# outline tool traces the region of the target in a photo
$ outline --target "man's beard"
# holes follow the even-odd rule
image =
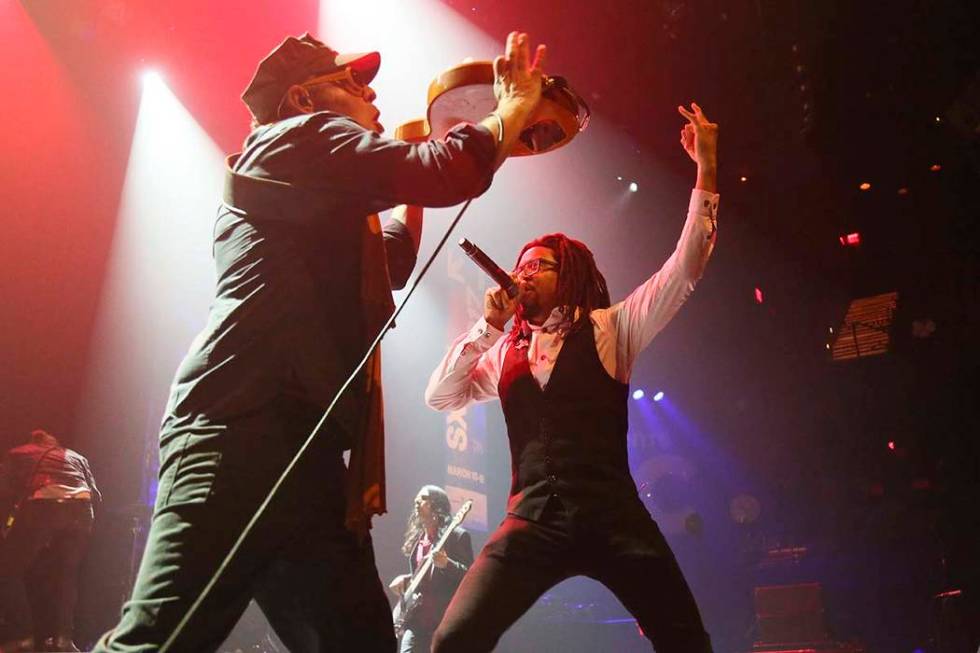
[[[536,314],[539,309],[539,305],[535,299],[529,296],[523,296],[520,300],[517,309],[518,314],[523,318],[524,316],[529,314],[532,315]]]
[[[522,297],[516,311],[519,318],[523,320],[531,320],[541,318],[541,314],[542,310],[541,305],[533,295]]]

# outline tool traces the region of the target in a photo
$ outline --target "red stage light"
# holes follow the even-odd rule
[[[848,234],[839,236],[839,241],[842,246],[858,246],[861,241],[860,232],[853,232]]]
[[[888,449],[893,451],[896,449],[896,445],[894,441],[890,441],[887,443]]]
[[[757,287],[754,289],[754,293],[756,302],[760,304],[763,303],[763,293],[761,289]]]

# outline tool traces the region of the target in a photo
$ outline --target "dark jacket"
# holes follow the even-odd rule
[[[101,496],[97,487],[87,459],[75,451],[58,446],[32,443],[28,443],[9,450],[0,463],[0,507],[8,509],[47,485],[57,485],[89,491],[95,500],[99,500]]]
[[[249,136],[233,167],[236,173],[289,184],[302,198],[276,214],[244,215],[223,204],[214,229],[214,254],[217,277],[216,296],[204,330],[197,336],[177,372],[165,416],[163,434],[221,424],[264,405],[283,391],[324,408],[360,357],[380,324],[366,324],[362,293],[362,242],[367,216],[403,203],[425,206],[451,206],[485,190],[491,182],[495,145],[488,129],[471,125],[456,128],[444,140],[414,145],[378,136],[337,113],[323,112],[295,117],[258,128]],[[375,237],[383,239],[393,288],[404,286],[416,258],[410,238],[396,223]],[[367,265],[383,272],[386,262],[380,259]]]
[[[443,569],[432,566],[431,576],[421,584],[422,604],[417,612],[413,614],[407,625],[411,628],[432,631],[437,627],[464,575],[474,560],[474,556],[470,533],[458,526],[450,535],[446,543],[445,550],[449,558],[449,564]],[[411,574],[415,574],[418,549],[417,543],[409,557]]]

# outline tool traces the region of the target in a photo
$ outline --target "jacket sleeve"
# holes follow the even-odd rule
[[[447,576],[452,579],[455,585],[459,584],[466,572],[472,564],[474,559],[471,537],[468,531],[458,527],[447,543],[447,554],[449,558],[449,564],[443,571]]]
[[[383,234],[389,274],[392,290],[399,290],[405,287],[417,262],[417,255],[411,236],[403,223],[394,220],[388,220],[383,228]]]
[[[496,145],[489,130],[479,125],[462,124],[449,131],[442,139],[416,144],[385,137],[362,127],[347,117],[328,112],[320,112],[302,125],[301,129],[316,130],[300,141],[308,148],[305,157],[318,179],[334,193],[345,195],[354,203],[362,202],[368,212],[379,212],[400,204],[428,207],[444,207],[454,205],[481,194],[489,187],[493,177]]]

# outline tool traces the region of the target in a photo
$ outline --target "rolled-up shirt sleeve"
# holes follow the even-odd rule
[[[320,112],[312,116],[302,128],[316,130],[315,137],[310,139],[309,165],[322,172],[322,179],[336,192],[364,202],[370,212],[379,212],[400,204],[430,207],[451,206],[484,193],[493,179],[496,144],[489,130],[481,125],[461,124],[453,128],[442,139],[415,144],[383,136],[362,127],[349,118],[329,112]]]
[[[505,343],[503,332],[490,325],[482,317],[470,330],[456,338],[440,363],[431,375],[425,393],[425,401],[430,408],[443,411],[459,409],[471,403],[488,401],[497,397]]]
[[[605,361],[615,360],[615,370],[609,370],[614,377],[628,383],[634,359],[670,321],[686,300],[703,274],[716,240],[719,195],[695,189],[692,193],[684,226],[674,251],[660,269],[622,301],[605,310],[594,311],[591,318],[598,330],[610,332],[615,337],[597,340],[600,358]],[[605,352],[602,348],[615,346],[615,352]]]

